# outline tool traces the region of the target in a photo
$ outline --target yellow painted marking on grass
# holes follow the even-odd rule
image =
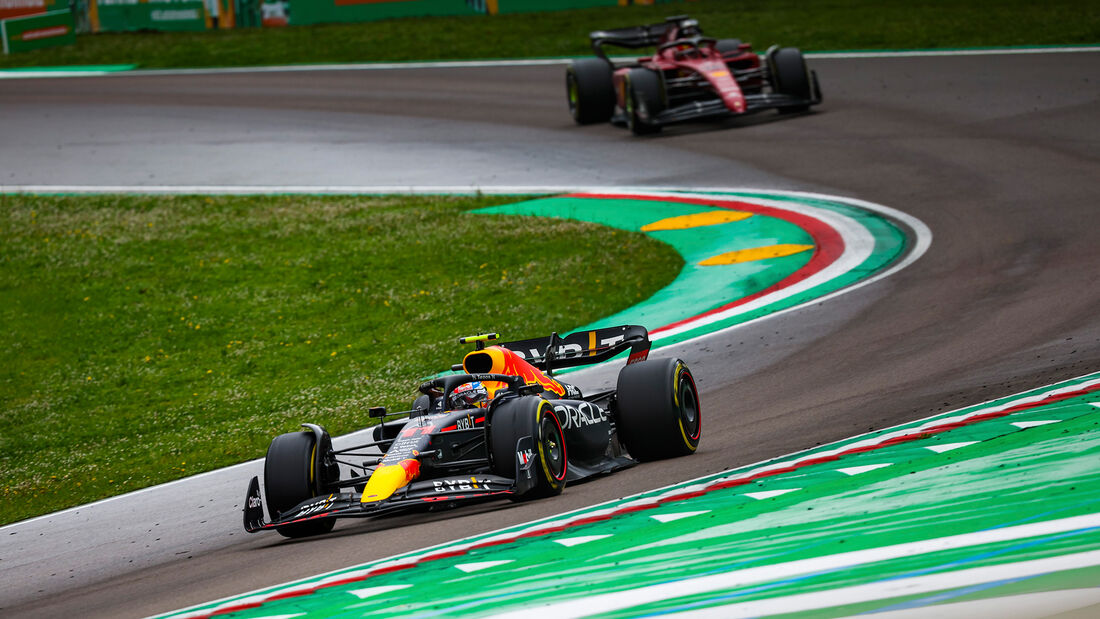
[[[714,256],[700,262],[700,266],[728,265],[793,255],[813,249],[814,245],[786,244],[775,245],[729,252]]]
[[[640,230],[644,232],[654,231],[675,230],[722,224],[744,220],[752,216],[750,212],[737,211],[723,209],[668,218],[644,225]]]

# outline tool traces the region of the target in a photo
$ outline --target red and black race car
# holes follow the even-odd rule
[[[751,46],[736,39],[716,39],[703,36],[697,21],[685,15],[667,18],[663,23],[592,32],[590,38],[597,58],[576,59],[567,69],[566,81],[570,112],[578,125],[609,121],[629,127],[634,134],[653,133],[670,124],[685,121],[745,114],[774,108],[782,113],[804,111],[822,100],[816,73],[808,68],[798,48],[773,46],[766,51],[763,64]],[[625,63],[612,62],[604,50],[605,45],[631,49],[656,47],[652,55]]]
[[[558,495],[567,483],[608,473],[645,461],[695,453],[701,434],[699,396],[690,370],[679,359],[647,359],[651,343],[643,326],[628,325],[486,346],[495,333],[460,339],[476,346],[447,374],[422,383],[411,411],[390,414],[383,408],[371,408],[369,416],[380,419],[370,442],[336,450],[323,427],[304,423],[305,431],[280,435],[273,440],[265,457],[263,495],[256,476],[249,483],[244,511],[244,528],[249,532],[274,530],[290,538],[330,532],[336,518],[372,516],[405,509],[424,508],[495,497],[523,500]],[[629,351],[627,365],[620,370],[615,389],[586,394],[553,376],[554,370],[602,362]],[[406,416],[400,421],[385,421],[391,416]]]

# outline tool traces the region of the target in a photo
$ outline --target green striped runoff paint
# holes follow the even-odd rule
[[[574,194],[482,209],[477,213],[530,215],[576,219],[634,231],[641,231],[670,245],[685,259],[685,266],[673,282],[642,303],[579,329],[622,324],[646,325],[658,347],[722,330],[819,299],[902,267],[919,257],[930,243],[931,234],[920,221],[887,207],[839,197],[790,192],[742,192],[708,193],[627,191]]]
[[[175,613],[171,617],[239,616],[414,617],[451,616],[630,617],[670,613],[724,617],[780,615],[793,612],[828,618],[881,610],[900,610],[1067,590],[1095,591],[1100,575],[1100,373],[864,435],[767,462],[710,476],[617,501]]]

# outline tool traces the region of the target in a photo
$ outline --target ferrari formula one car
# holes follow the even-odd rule
[[[698,392],[690,371],[680,359],[647,359],[650,347],[647,329],[633,324],[486,346],[496,334],[462,338],[459,342],[476,344],[452,373],[422,383],[411,411],[391,414],[381,407],[369,409],[369,416],[380,419],[370,442],[336,451],[327,432],[319,425],[303,424],[307,431],[279,435],[271,442],[264,465],[264,496],[256,476],[249,483],[244,510],[244,528],[249,532],[273,530],[291,538],[330,532],[336,518],[373,516],[404,509],[423,508],[502,496],[518,501],[558,495],[567,483],[608,473],[645,461],[690,454],[696,450],[702,432]],[[620,370],[615,389],[583,394],[577,387],[553,377],[554,370],[605,361],[629,350],[627,365]],[[398,414],[408,418],[395,422],[385,420]],[[376,447],[382,455],[366,453]],[[271,520],[264,518],[264,502]]]
[[[697,21],[686,16],[674,16],[662,23],[619,29],[591,32],[590,39],[597,58],[577,59],[567,68],[566,83],[570,112],[578,125],[609,121],[626,126],[635,134],[653,133],[670,124],[685,121],[745,114],[775,108],[781,113],[803,111],[822,101],[816,73],[808,69],[798,48],[772,46],[765,54],[763,64],[751,46],[736,39],[718,39],[703,37]],[[656,47],[655,54],[624,64],[616,64],[606,54],[604,46],[615,46],[630,49]]]

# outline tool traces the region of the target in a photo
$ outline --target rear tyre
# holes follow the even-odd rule
[[[490,447],[492,451],[492,469],[494,474],[506,477],[515,478],[517,471],[517,444],[522,437],[533,437],[534,447],[529,457],[534,460],[529,467],[537,479],[533,488],[519,495],[513,495],[512,500],[520,501],[557,495],[564,490],[567,467],[567,454],[562,426],[551,404],[539,396],[528,396],[511,400],[501,404],[492,414],[490,432]]]
[[[644,135],[658,132],[662,129],[656,121],[656,116],[665,109],[663,91],[660,78],[656,71],[640,68],[629,70],[626,76],[625,91],[625,112],[628,128],[636,135]]]
[[[273,518],[306,500],[320,495],[322,483],[319,474],[321,468],[318,464],[316,439],[312,432],[299,432],[279,435],[272,442],[268,450],[264,468],[264,481],[268,511]],[[313,521],[276,527],[276,531],[286,537],[295,538],[327,533],[333,529],[335,521],[332,517]]]
[[[648,461],[691,454],[696,451],[701,435],[701,419],[698,393],[692,376],[686,365],[680,359],[655,359],[628,365],[621,370],[617,382],[617,426],[620,439],[634,458],[641,461]]]
[[[609,121],[614,111],[615,103],[615,94],[612,82],[612,69],[610,63],[597,58],[576,59],[566,70],[566,83],[570,113],[577,124],[589,124]]]
[[[780,48],[768,54],[768,59],[773,90],[778,93],[787,95],[808,101],[812,99],[812,79],[801,52],[798,48]],[[779,112],[785,113],[806,111],[809,107],[809,103],[799,105],[779,107]]]

